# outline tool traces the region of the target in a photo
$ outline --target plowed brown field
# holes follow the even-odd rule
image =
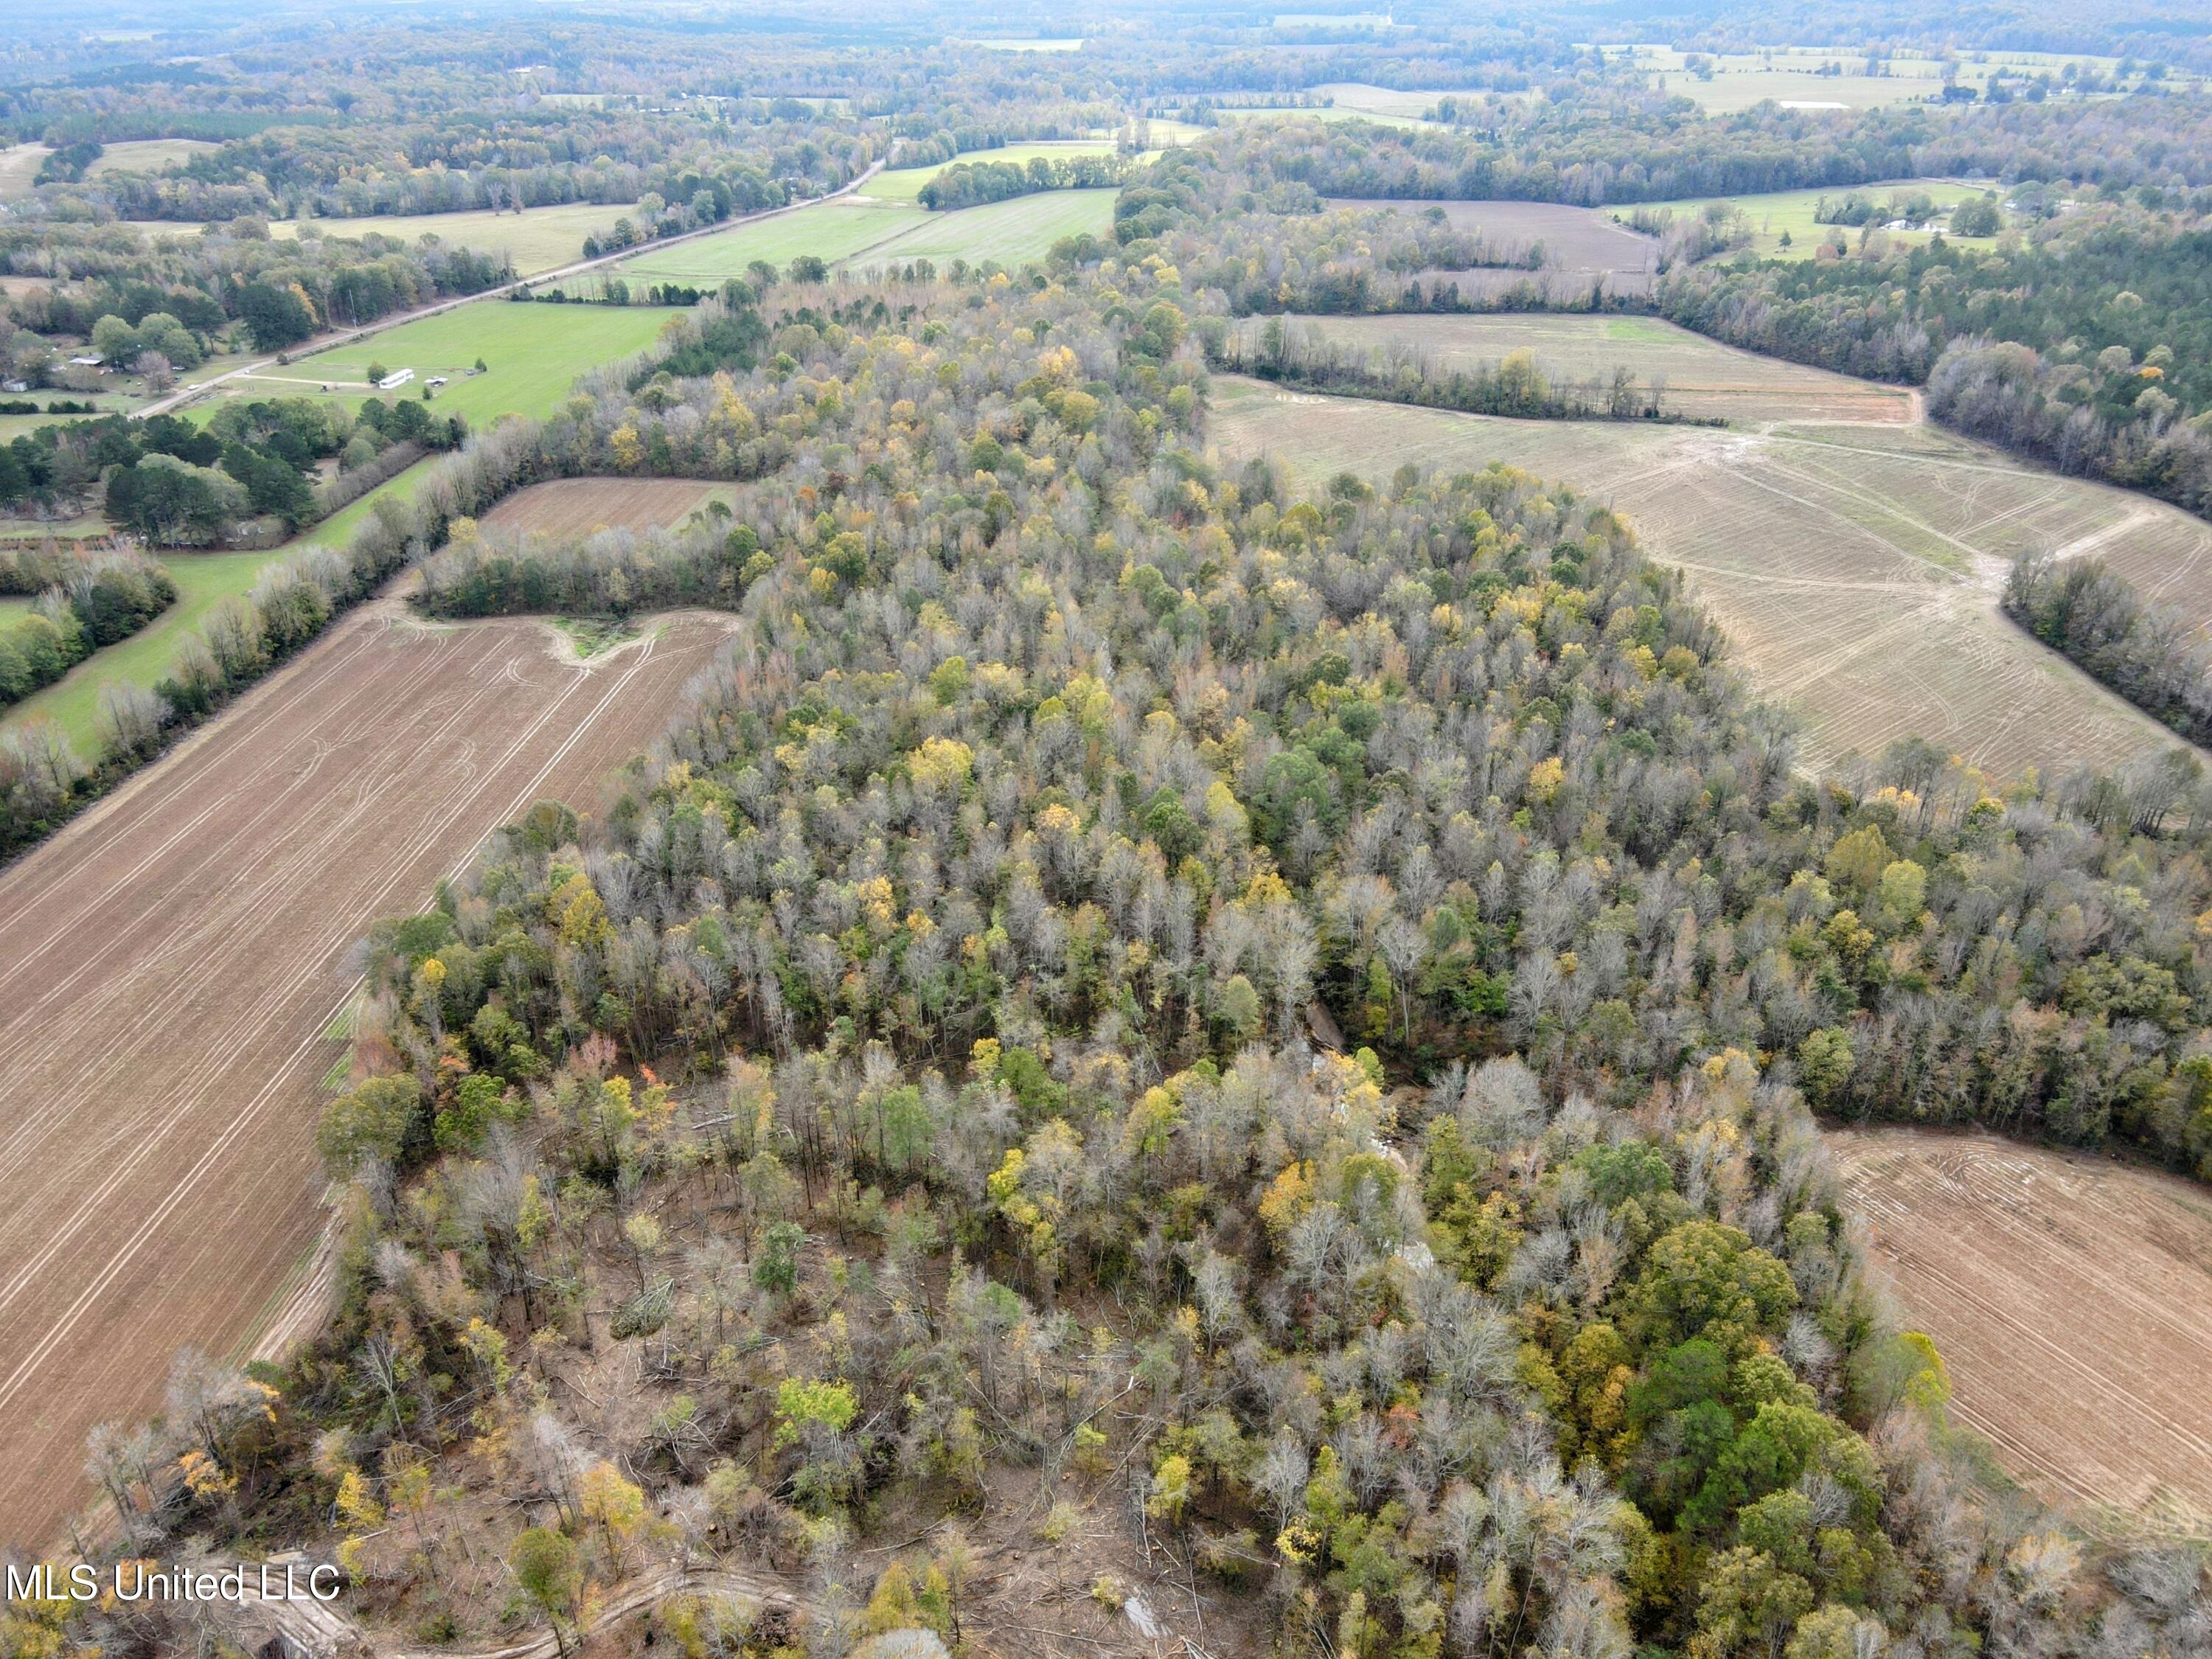
[[[1990,1137],[1899,1130],[1837,1132],[1829,1137],[1856,1208],[1868,1219],[1875,1262],[1913,1327],[1929,1334],[1948,1362],[1954,1389],[1952,1415],[1991,1441],[2004,1468],[2033,1493],[2100,1531],[2203,1534],[2212,1522],[2212,1194],[2185,1181],[2096,1158],[2027,1146]]]
[[[317,1278],[307,1263],[321,1225],[322,1178],[312,1143],[324,1077],[343,1048],[329,1033],[355,991],[350,948],[376,916],[415,907],[495,829],[542,797],[593,805],[608,775],[658,731],[724,632],[720,623],[687,617],[580,666],[556,657],[549,629],[529,621],[423,628],[388,599],[363,608],[217,721],[0,877],[0,1545],[43,1546],[84,1494],[80,1449],[92,1423],[156,1411],[172,1353],[185,1344],[240,1358],[313,1318]]]

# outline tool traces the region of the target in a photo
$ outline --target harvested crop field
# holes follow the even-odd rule
[[[243,1358],[313,1325],[320,1280],[306,1267],[322,1224],[314,1130],[328,1069],[346,1053],[336,1024],[355,991],[349,950],[374,918],[414,907],[493,830],[546,796],[596,805],[611,773],[656,733],[724,634],[720,623],[688,617],[580,666],[562,660],[541,623],[510,620],[448,629],[419,626],[390,598],[363,608],[196,737],[0,876],[10,948],[0,967],[0,1087],[16,1105],[0,1135],[0,1546],[43,1546],[85,1495],[79,1449],[92,1424],[155,1411],[172,1353],[185,1345]]]
[[[1738,349],[1657,319],[1628,316],[1502,313],[1479,315],[1381,315],[1297,320],[1297,325],[1379,365],[1408,362],[1429,373],[1492,368],[1510,351],[1529,349],[1546,374],[1556,381],[1608,382],[1616,368],[1627,368],[1641,387],[1664,386],[1664,412],[1742,424],[1827,421],[1901,424],[1914,417],[1915,397],[1906,389],[1863,380]],[[1254,337],[1258,329],[1248,322],[1243,332]]]
[[[532,485],[509,495],[483,517],[483,524],[516,532],[557,536],[586,534],[600,527],[619,526],[640,529],[677,526],[713,499],[729,500],[733,493],[728,486],[682,479],[632,478],[576,478]]]
[[[1437,207],[1455,229],[1484,237],[1499,246],[1533,248],[1541,243],[1541,270],[1483,270],[1418,273],[1425,282],[1455,282],[1468,297],[1495,298],[1522,281],[1532,281],[1547,303],[1581,296],[1602,276],[1607,294],[1638,297],[1650,295],[1656,275],[1658,243],[1596,210],[1559,204],[1486,200],[1422,201],[1389,199],[1331,199],[1331,206],[1419,213]]]
[[[1682,568],[1729,638],[1732,658],[1759,690],[1792,708],[1803,720],[1802,759],[1819,770],[1915,734],[2003,776],[2027,768],[2111,767],[2173,744],[2172,734],[2015,628],[1996,608],[2011,561],[2033,548],[2097,552],[2200,622],[2212,616],[2212,530],[2175,510],[2126,492],[2029,470],[1996,451],[1924,425],[1780,425],[1762,433],[1632,422],[1507,421],[1359,400],[1289,394],[1258,382],[1218,376],[1212,438],[1226,461],[1268,453],[1284,464],[1300,489],[1315,488],[1341,470],[1385,478],[1404,463],[1455,472],[1500,460],[1616,505],[1655,559]]]
[[[2201,1534],[2212,1526],[2212,1194],[2172,1176],[2086,1155],[2022,1146],[1987,1135],[1850,1130],[1828,1136],[1850,1195],[1870,1230],[1873,1259],[1912,1328],[1926,1331],[1947,1360],[1954,1387],[1953,1417],[1990,1440],[2007,1472],[2044,1502],[2064,1507],[2092,1530]]]

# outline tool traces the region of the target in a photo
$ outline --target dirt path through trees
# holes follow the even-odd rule
[[[0,876],[8,945],[0,958],[0,1091],[12,1105],[0,1127],[0,1545],[43,1545],[82,1494],[80,1449],[92,1423],[155,1411],[172,1353],[187,1343],[221,1355],[241,1349],[299,1293],[298,1270],[319,1228],[322,1177],[312,1145],[324,1077],[343,1048],[329,1033],[352,994],[351,945],[376,916],[413,908],[494,829],[544,796],[591,805],[608,775],[655,733],[723,634],[720,621],[677,617],[639,642],[580,665],[556,658],[543,624],[514,621],[429,629],[407,620],[389,599],[364,607],[223,717]]]

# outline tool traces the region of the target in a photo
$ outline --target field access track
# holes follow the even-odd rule
[[[43,1547],[85,1498],[81,1447],[92,1424],[156,1412],[173,1352],[187,1344],[240,1359],[313,1324],[318,1299],[307,1261],[323,1221],[313,1130],[356,979],[351,951],[374,918],[421,907],[436,880],[465,863],[485,834],[543,797],[592,805],[609,775],[657,732],[723,634],[720,622],[686,617],[581,665],[556,656],[550,630],[531,621],[425,628],[387,599],[363,607],[210,726],[0,875],[0,1091],[12,1106],[0,1129],[0,1546]]]

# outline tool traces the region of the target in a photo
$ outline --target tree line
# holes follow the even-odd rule
[[[40,592],[34,610],[0,632],[0,708],[3,708],[61,678],[76,663],[137,632],[175,602],[176,588],[168,573],[157,562],[127,550],[105,550],[88,556],[62,555],[38,562],[38,576],[47,583]]]
[[[1711,264],[1670,271],[1659,287],[1658,308],[1672,319],[1737,345],[1865,377],[1926,384],[1929,413],[1948,424],[2070,471],[2142,489],[2202,514],[2212,510],[2212,366],[2211,232],[2196,217],[2111,206],[2069,215],[2018,243],[1985,251],[1942,242],[1889,250],[1870,241],[1856,257],[1814,261]]]
[[[2094,677],[2193,743],[2212,744],[2212,652],[2197,628],[2171,607],[2146,601],[2124,578],[2095,556],[2065,558],[2038,554],[2017,562],[2008,577],[2002,605],[2008,616]]]
[[[1027,162],[998,161],[965,162],[943,168],[922,185],[917,196],[923,207],[934,210],[953,210],[1052,190],[1115,187],[1124,183],[1131,170],[1129,159],[1117,155],[1031,158]]]

